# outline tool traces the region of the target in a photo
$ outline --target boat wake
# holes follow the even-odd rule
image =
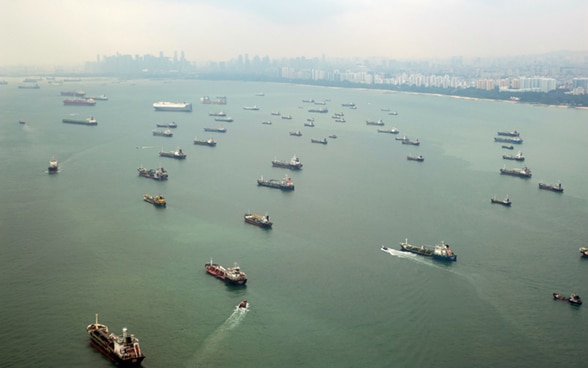
[[[396,250],[388,248],[384,249],[385,248],[381,248],[382,251],[398,258],[403,258],[412,259],[416,261],[418,261],[417,256],[416,254],[406,252],[398,250]]]
[[[407,259],[414,262],[453,273],[462,277],[466,277],[465,276],[449,267],[444,266],[430,259],[432,257],[425,257],[417,255],[413,253],[397,250],[391,249],[382,245],[380,250],[393,256],[399,258],[403,259]]]
[[[213,363],[218,355],[222,353],[224,346],[222,343],[231,333],[231,331],[241,324],[249,310],[250,306],[248,303],[246,308],[240,308],[237,305],[231,315],[209,336],[205,340],[201,347],[193,357],[189,366],[194,367],[205,367]]]

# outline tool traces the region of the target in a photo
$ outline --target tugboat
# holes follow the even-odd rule
[[[517,168],[509,169],[505,167],[501,169],[500,168],[500,173],[506,175],[517,176],[523,178],[531,178],[532,174],[530,169],[525,166],[521,169],[522,168]]]
[[[158,154],[162,157],[167,157],[179,159],[185,159],[187,155],[180,149],[179,148],[174,151],[166,152],[164,152],[163,150]]]
[[[418,162],[422,162],[424,161],[424,157],[421,155],[416,156],[408,155],[407,156],[407,160],[418,161]]]
[[[144,197],[144,201],[145,201],[152,204],[156,207],[161,207],[165,208],[166,206],[166,201],[164,197],[160,195],[154,196],[149,195],[151,194],[145,194]]]
[[[57,158],[56,160],[54,156],[49,162],[48,171],[49,174],[54,174],[58,173],[59,169]]]
[[[246,213],[245,215],[244,213],[244,221],[247,223],[264,228],[271,228],[273,224],[270,220],[270,218],[267,214],[265,215],[254,214],[250,213]]]
[[[91,345],[116,364],[122,366],[136,367],[140,366],[145,357],[140,348],[138,339],[132,334],[128,335],[126,327],[122,329],[122,336],[109,332],[108,327],[98,322],[98,315],[97,313],[95,322],[87,326],[86,330],[90,337]]]
[[[325,138],[321,139],[311,139],[311,143],[327,144],[327,139]]]
[[[293,170],[301,170],[303,166],[303,164],[300,160],[295,154],[290,160],[289,162],[287,161],[281,161],[276,159],[272,160],[272,165],[273,167],[286,168]]]
[[[558,183],[554,185],[544,184],[543,182],[539,182],[538,185],[539,189],[548,190],[556,192],[562,193],[564,189],[563,188],[561,184],[561,183],[558,182]]]
[[[456,261],[457,257],[458,256],[454,253],[452,251],[449,247],[450,246],[443,241],[442,241],[440,245],[436,245],[433,252],[433,258],[438,260],[447,261]]]
[[[579,248],[580,253],[582,257],[584,257],[588,258],[588,248],[586,247],[583,247]]]
[[[510,207],[512,202],[510,200],[508,196],[508,195],[504,198],[506,199],[500,200],[496,199],[496,197],[495,196],[491,198],[491,203],[496,204],[500,204],[505,206],[509,206]]]
[[[137,169],[138,173],[138,175],[144,177],[156,180],[166,180],[168,179],[168,175],[166,170],[162,167],[154,169],[148,169],[142,166]]]
[[[241,286],[246,284],[247,280],[246,273],[242,272],[239,266],[235,262],[235,266],[232,268],[225,268],[219,264],[213,263],[211,258],[210,262],[205,264],[205,268],[207,272],[211,275],[216,277],[228,284],[232,285]]]
[[[525,159],[525,158],[520,150],[516,155],[502,155],[503,159],[519,161],[524,161]]]
[[[575,294],[576,293],[571,293],[570,297],[566,297],[557,293],[553,293],[554,300],[555,299],[564,301],[568,301],[570,304],[578,306],[582,305],[582,301],[579,295]]]
[[[260,179],[257,179],[258,186],[263,186],[280,189],[283,190],[294,190],[295,188],[294,184],[288,176],[283,176],[285,177],[280,180],[274,179],[265,180],[262,176]]]
[[[193,142],[194,145],[203,145],[213,147],[215,147],[217,143],[212,137],[207,140],[199,140],[195,138]]]
[[[401,250],[419,255],[426,256],[432,256],[433,254],[433,250],[429,248],[428,249],[425,245],[421,245],[420,247],[412,245],[409,244],[407,239],[405,239],[405,242],[401,242],[400,244]]]
[[[172,131],[169,129],[167,129],[163,131],[158,130],[154,130],[152,131],[154,136],[172,137],[173,135]]]

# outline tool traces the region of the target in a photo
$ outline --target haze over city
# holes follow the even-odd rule
[[[302,0],[286,2],[267,0],[242,1],[238,0],[215,1],[211,0],[104,0],[100,1],[70,0],[42,1],[32,0],[6,2],[0,15],[0,66],[35,65],[74,65],[93,60],[99,55],[129,54],[138,55],[163,53],[171,56],[175,50],[183,50],[188,61],[226,60],[241,54],[280,57],[380,57],[392,59],[448,58],[453,56],[474,57],[494,57],[544,53],[554,51],[582,51],[588,48],[588,2],[584,0],[513,0]]]

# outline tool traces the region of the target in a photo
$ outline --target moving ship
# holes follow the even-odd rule
[[[457,257],[457,255],[448,247],[450,246],[443,241],[442,241],[440,245],[436,245],[433,251],[433,258],[438,260],[447,261],[456,261]]]
[[[408,239],[405,239],[405,242],[401,242],[400,245],[401,250],[423,256],[432,256],[433,254],[433,249],[428,248],[424,245],[419,246],[415,246],[408,243]]]
[[[62,119],[62,123],[73,124],[84,125],[95,126],[98,124],[97,121],[94,117],[89,117],[91,118],[81,119]]]
[[[562,193],[564,190],[561,184],[562,183],[557,182],[559,183],[553,185],[542,183],[544,182],[539,182],[538,185],[539,189],[548,190],[556,192]]]
[[[117,365],[121,366],[134,367],[140,366],[145,357],[140,348],[139,341],[133,334],[129,335],[126,328],[122,328],[122,335],[117,335],[108,331],[108,326],[98,323],[98,315],[97,313],[95,322],[87,326],[86,330],[90,337],[91,345]]]
[[[568,301],[570,304],[578,306],[582,305],[582,301],[580,296],[574,293],[571,293],[570,297],[566,297],[557,293],[553,293],[553,298],[557,300]]]
[[[531,178],[532,174],[531,170],[525,166],[525,167],[521,168],[517,168],[509,169],[505,167],[501,169],[500,168],[500,173],[506,175],[516,176],[524,178]]]
[[[159,152],[160,157],[167,157],[179,159],[184,159],[188,156],[179,148],[174,151],[164,152],[163,150]]]
[[[159,102],[153,103],[153,108],[157,111],[173,111],[188,112],[192,112],[192,103],[184,102],[179,103],[173,102],[161,101]]]
[[[247,284],[247,278],[245,273],[241,271],[240,267],[235,263],[234,267],[230,268],[225,268],[219,264],[213,263],[211,258],[210,262],[205,264],[205,268],[208,273],[213,276],[223,281],[228,284],[241,286]]]
[[[244,221],[247,223],[264,228],[271,228],[273,224],[270,220],[270,217],[266,214],[267,215],[262,215],[250,213],[246,213],[245,215],[244,213]]]
[[[257,182],[258,186],[263,186],[273,188],[290,191],[295,189],[295,187],[293,183],[289,177],[287,176],[283,176],[285,177],[280,180],[276,179],[271,179],[267,180],[262,177],[259,179],[257,179]]]
[[[49,161],[48,172],[50,174],[54,174],[58,173],[59,169],[58,162],[56,158],[54,157]]]
[[[295,154],[290,160],[291,161],[281,161],[276,159],[272,160],[272,166],[274,167],[287,168],[293,170],[298,170],[302,169],[303,165],[303,164],[300,160]]]
[[[162,167],[154,169],[148,169],[142,166],[137,169],[138,173],[139,176],[148,178],[156,180],[167,180],[168,178],[168,174],[166,170]]]

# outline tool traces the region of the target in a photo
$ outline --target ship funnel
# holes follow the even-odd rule
[[[123,339],[126,338],[127,334],[127,328],[123,328],[122,330],[123,334]]]

